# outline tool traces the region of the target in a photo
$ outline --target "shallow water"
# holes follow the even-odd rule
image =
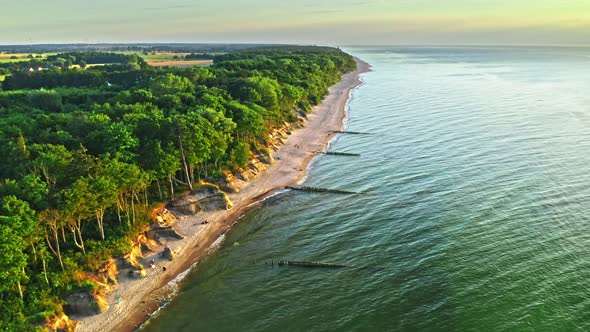
[[[361,157],[323,156],[314,162],[305,185],[362,192],[358,195],[287,192],[239,221],[228,235],[222,248],[202,263],[186,280],[179,295],[144,330],[149,331],[392,331],[438,330],[443,331],[590,330],[590,50],[586,49],[545,48],[382,48],[350,48],[346,50],[373,65],[373,71],[362,76],[365,84],[353,91],[349,107],[349,130],[371,135],[341,135],[332,147],[332,151],[361,153]],[[289,259],[347,264],[349,268],[330,270],[264,265],[272,259]]]

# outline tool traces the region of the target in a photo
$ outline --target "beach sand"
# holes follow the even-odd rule
[[[119,283],[109,295],[107,299],[110,309],[101,314],[85,318],[71,317],[80,321],[78,331],[131,331],[147,320],[161,305],[174,289],[175,281],[181,278],[196,262],[216,249],[220,238],[239,217],[258,206],[262,199],[272,191],[297,184],[304,177],[308,163],[319,151],[326,151],[326,145],[334,135],[334,131],[343,130],[343,120],[346,115],[345,107],[351,90],[361,83],[359,74],[369,71],[369,64],[355,58],[357,65],[356,71],[343,75],[341,81],[329,89],[329,94],[308,116],[304,127],[293,131],[285,144],[274,155],[277,161],[255,179],[243,184],[239,193],[227,194],[234,205],[232,209],[228,210],[209,212],[193,216],[179,216],[174,229],[187,237],[181,240],[171,239],[166,244],[178,254],[173,262],[161,259],[158,253],[145,256],[143,262],[146,267],[147,277],[142,279],[129,279],[122,270],[119,276]],[[149,261],[156,259],[156,269],[149,268]],[[210,222],[206,226],[199,223],[206,219]]]

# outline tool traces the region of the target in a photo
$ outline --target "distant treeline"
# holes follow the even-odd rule
[[[39,53],[62,52],[90,52],[97,51],[99,52],[112,51],[120,52],[125,51],[148,52],[203,53],[237,52],[241,50],[259,48],[263,45],[251,44],[220,44],[216,43],[212,44],[200,43],[140,43],[138,44],[46,44],[24,45],[0,45],[0,52],[15,53]],[[277,47],[281,45],[264,45],[264,46]]]
[[[155,68],[142,65],[142,61],[128,56],[100,53],[65,53],[49,58],[49,63],[64,59],[73,63],[120,63],[85,70],[57,68],[36,72],[16,71],[3,82],[0,100],[0,246],[0,330],[13,331],[31,330],[62,311],[62,298],[75,291],[101,292],[101,286],[84,276],[102,266],[112,257],[129,252],[132,238],[149,222],[149,207],[152,202],[161,202],[174,197],[176,193],[189,190],[201,179],[214,181],[224,174],[245,167],[253,155],[270,153],[267,148],[272,130],[297,120],[298,113],[307,112],[327,94],[328,87],[338,82],[342,74],[356,68],[352,57],[334,48],[267,47],[216,56],[214,65],[209,67],[175,68]]]
[[[185,56],[183,57],[186,59],[212,59],[216,56],[214,54],[208,53],[192,53]]]

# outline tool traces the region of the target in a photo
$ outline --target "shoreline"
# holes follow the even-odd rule
[[[142,259],[146,262],[156,258],[157,269],[152,269],[144,279],[133,280],[123,277],[106,298],[111,307],[103,313],[88,317],[72,317],[80,322],[77,331],[133,331],[152,317],[175,291],[179,282],[198,264],[200,260],[211,253],[221,244],[224,235],[240,217],[257,208],[274,191],[300,183],[305,179],[310,163],[319,151],[325,151],[329,142],[337,135],[333,131],[343,130],[347,112],[346,108],[352,90],[362,84],[359,75],[370,71],[369,64],[355,57],[357,67],[355,71],[342,76],[340,82],[330,87],[327,97],[308,114],[305,126],[292,131],[287,140],[273,155],[281,157],[255,178],[240,185],[240,192],[227,194],[235,206],[229,210],[213,211],[191,216],[177,216],[175,228],[179,233],[186,235],[186,239],[166,241],[167,245],[178,254],[174,261],[162,261],[159,257],[159,253],[151,253]],[[208,225],[199,225],[200,220],[209,219]]]

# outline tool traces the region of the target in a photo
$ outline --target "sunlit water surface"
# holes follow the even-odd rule
[[[188,277],[176,299],[144,330],[151,331],[441,331],[590,330],[590,49],[554,48],[348,48],[350,52],[373,65],[373,71],[362,76],[365,84],[353,91],[349,106],[349,130],[371,135],[341,135],[332,147],[332,151],[360,153],[361,157],[323,156],[314,162],[306,185],[355,191],[360,195],[289,192],[244,218],[229,233],[222,249],[207,259]],[[269,266],[263,260],[284,259],[341,263],[351,267],[333,270]]]

